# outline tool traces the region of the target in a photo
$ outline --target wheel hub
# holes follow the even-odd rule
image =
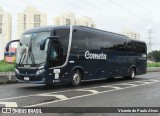
[[[135,76],[135,72],[133,70],[131,75],[133,79]]]
[[[80,78],[79,74],[74,74],[73,79],[73,80],[75,84],[79,83],[80,79]]]

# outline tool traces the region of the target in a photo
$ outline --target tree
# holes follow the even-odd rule
[[[153,52],[148,53],[148,55],[147,59],[152,61],[159,62],[160,62],[160,49],[159,51],[157,50],[155,51],[151,51]]]

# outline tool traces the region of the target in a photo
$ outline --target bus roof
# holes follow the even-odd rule
[[[52,31],[53,29],[62,28],[69,28],[70,26],[69,25],[61,26],[57,26],[51,25],[53,26],[47,26],[35,27],[28,30],[24,31],[24,34],[27,33],[39,32],[46,31]]]
[[[107,33],[111,35],[116,36],[123,39],[128,39],[129,40],[141,42],[146,43],[143,41],[139,40],[135,40],[128,37],[122,34],[120,34],[112,32],[102,30],[94,28],[83,26],[78,25],[74,25],[73,28],[76,29],[80,29],[88,31],[95,33],[107,34]],[[69,28],[70,26],[69,25],[55,26],[51,25],[53,26],[44,26],[32,28],[23,32],[25,33],[23,34],[28,33],[38,32],[47,31],[52,31],[54,29]]]

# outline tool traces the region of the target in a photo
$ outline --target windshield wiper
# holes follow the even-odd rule
[[[22,64],[23,62],[26,57],[27,56],[26,62],[27,60],[26,65],[28,61],[28,55],[30,57],[33,64],[35,64],[35,60],[33,54],[32,48],[30,47],[32,47],[31,43],[28,49],[28,51],[26,47],[25,50],[24,50],[20,59],[19,64]],[[32,54],[32,58],[31,56]]]
[[[23,51],[21,58],[20,57],[19,64],[23,63],[24,60],[26,56],[26,47],[25,50]],[[25,53],[25,56],[24,56],[24,53]],[[24,56],[24,57],[23,57]],[[23,59],[22,58],[23,58]]]
[[[28,53],[29,53],[29,57],[30,57],[33,64],[35,64],[35,60],[32,49],[32,42],[30,42]],[[32,40],[32,39],[31,38],[31,40]]]
[[[32,49],[32,43],[33,37],[32,37],[29,43],[28,50],[27,49],[27,54],[26,65],[28,62],[28,57],[30,57],[33,64],[35,64],[35,61]]]

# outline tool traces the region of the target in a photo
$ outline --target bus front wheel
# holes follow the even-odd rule
[[[80,85],[81,83],[82,75],[80,71],[78,70],[74,70],[72,73],[71,77],[72,77],[71,85],[75,87]]]
[[[135,67],[134,69],[133,66],[130,70],[130,75],[126,77],[129,79],[134,79],[136,75]]]

